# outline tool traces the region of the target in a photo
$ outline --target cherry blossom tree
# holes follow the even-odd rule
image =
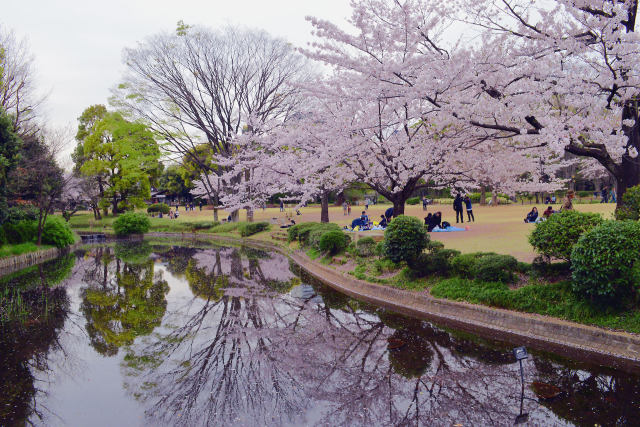
[[[640,86],[640,53],[638,37],[635,31],[638,1],[561,0],[546,2],[536,2],[524,0],[490,0],[475,2],[461,1],[456,4],[467,11],[466,20],[485,30],[481,45],[471,59],[476,76],[471,79],[462,99],[475,99],[475,103],[460,103],[451,109],[460,117],[497,139],[506,137],[527,149],[557,155],[568,153],[595,160],[614,177],[620,196],[629,187],[640,183],[640,164],[637,157],[640,140],[638,97]]]
[[[357,180],[364,182],[393,203],[396,215],[404,213],[404,203],[415,191],[428,185],[435,187],[449,186],[464,178],[462,171],[455,168],[457,158],[466,153],[471,141],[467,135],[471,125],[460,121],[438,103],[441,97],[452,96],[463,89],[458,83],[460,75],[467,73],[466,62],[453,61],[452,56],[464,55],[463,51],[456,48],[450,52],[440,36],[449,22],[426,2],[354,1],[349,29],[342,29],[329,22],[314,18],[308,18],[318,39],[310,48],[302,51],[309,57],[332,67],[335,73],[323,83],[307,88],[308,92],[320,100],[325,110],[326,122],[332,125],[335,144],[342,150],[334,150],[335,160],[344,163]],[[426,74],[430,76],[428,84],[418,79]]]

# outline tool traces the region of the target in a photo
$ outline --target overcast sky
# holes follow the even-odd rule
[[[262,29],[300,46],[311,40],[309,24],[304,16],[312,15],[342,24],[350,13],[349,0],[128,0],[113,0],[109,2],[90,0],[23,0],[3,3],[0,25],[15,31],[17,38],[26,37],[35,57],[38,87],[49,93],[45,112],[49,122],[56,126],[71,125],[74,129],[77,125],[76,119],[87,106],[107,102],[110,88],[117,84],[122,73],[121,54],[123,48],[134,46],[147,36],[163,30],[173,31],[179,19],[190,25],[202,25],[214,28],[229,24]]]

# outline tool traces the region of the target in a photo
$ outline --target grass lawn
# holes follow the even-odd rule
[[[44,245],[38,246],[32,242],[26,242],[28,243],[14,244],[10,244],[4,245],[0,247],[0,258],[8,257],[33,252],[40,250],[48,249],[54,247],[50,245]]]
[[[510,254],[522,261],[531,262],[535,255],[526,238],[535,225],[523,223],[524,218],[535,204],[513,204],[493,207],[474,205],[475,222],[463,224],[469,228],[465,232],[431,233],[431,239],[443,242],[447,248],[456,249],[464,253],[483,251]],[[166,232],[190,232],[194,230],[194,225],[213,221],[213,210],[185,212],[181,206],[179,219],[173,220],[167,218],[151,218],[151,231]],[[320,206],[301,208],[302,215],[298,216],[292,209],[280,213],[279,208],[269,208],[265,210],[257,210],[254,215],[254,220],[275,222],[279,220],[284,220],[287,215],[292,216],[298,223],[311,221],[320,222]],[[73,215],[70,222],[75,231],[91,232],[111,231],[111,225],[115,218],[110,216],[98,221],[94,220],[92,214],[85,212]],[[421,205],[405,206],[405,214],[423,218],[430,212],[441,211],[445,220],[455,224],[455,215],[450,204],[428,206],[428,211],[423,211]],[[353,206],[350,216],[344,216],[341,207],[330,207],[330,220],[340,225],[349,225],[360,213],[363,207]],[[580,211],[601,213],[605,218],[612,218],[615,204],[576,204],[575,208]],[[372,218],[378,219],[390,205],[372,205],[366,213]],[[226,232],[221,229],[201,228],[198,232],[217,233]],[[360,233],[356,237],[383,233],[373,231]],[[240,221],[246,221],[246,212],[242,211],[240,215]],[[219,218],[226,218],[228,212],[220,211]],[[541,212],[544,207],[541,203],[538,208]],[[560,208],[556,203],[555,208]]]

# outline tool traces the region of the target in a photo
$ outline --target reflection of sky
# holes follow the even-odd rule
[[[273,292],[259,293],[258,282],[244,278],[225,291],[227,296],[216,302],[193,296],[185,275],[174,276],[163,263],[155,263],[155,278],[168,281],[167,306],[161,326],[112,357],[101,356],[91,348],[80,309],[82,288],[102,286],[92,258],[79,259],[66,285],[71,302],[71,313],[60,336],[61,348],[50,355],[54,372],[49,376],[40,375],[41,386],[47,393],[38,396],[38,405],[50,414],[43,424],[48,425],[262,425],[451,425],[458,422],[464,425],[511,425],[519,410],[519,377],[518,364],[488,359],[505,353],[488,349],[468,350],[479,347],[421,321],[402,333],[382,323],[376,314],[360,310],[353,302],[339,310],[325,307],[311,286],[304,283],[275,298]],[[287,258],[276,254],[257,261],[266,279],[286,281],[292,278]],[[548,408],[527,399],[524,404],[532,425],[567,425]],[[133,369],[122,360],[127,353],[150,359],[159,354],[159,366]],[[200,267],[212,268],[216,261],[214,249],[199,250],[194,257]],[[398,366],[411,373],[419,359],[429,362],[413,379],[398,375]],[[387,348],[387,339],[394,336],[406,341],[408,347],[391,353]],[[538,376],[534,356],[525,361],[525,374],[529,383]],[[221,251],[222,271],[230,275],[233,248]],[[549,361],[553,373],[563,371],[564,366]],[[578,379],[588,379],[589,371],[573,371]],[[241,254],[243,270],[250,268],[246,256]],[[114,264],[110,265],[108,279],[114,277]],[[535,397],[528,387],[527,397]]]

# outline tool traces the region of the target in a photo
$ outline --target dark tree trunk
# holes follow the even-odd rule
[[[321,222],[324,223],[328,223],[329,221],[329,192],[327,191],[323,191],[321,198]]]
[[[234,210],[236,211],[231,212],[231,221],[234,222],[238,222],[239,220],[239,212],[238,210]]]
[[[486,205],[486,188],[483,184],[480,189],[480,205],[482,206]]]
[[[246,208],[247,214],[246,212],[247,222],[253,222],[254,220],[254,213],[253,208],[249,207],[250,208]]]
[[[402,196],[403,195],[397,195],[397,196],[393,198],[392,203],[393,201],[393,210],[394,208],[393,216],[396,217],[399,215],[404,215],[404,213],[405,203],[407,198]]]

